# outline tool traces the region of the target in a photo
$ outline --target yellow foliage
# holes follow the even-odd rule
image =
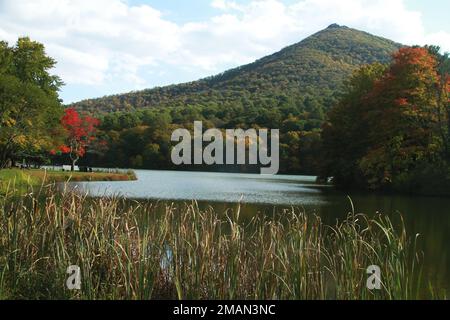
[[[16,122],[16,120],[12,118],[8,118],[3,121],[3,122],[6,127],[11,127],[15,126]]]
[[[21,146],[24,146],[25,145],[27,141],[27,137],[24,135],[19,135],[15,137],[14,140],[15,143]]]

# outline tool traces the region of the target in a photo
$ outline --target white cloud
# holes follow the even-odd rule
[[[165,59],[166,55],[176,51],[179,47],[181,32],[180,26],[163,19],[160,12],[148,6],[128,6],[125,2],[118,0],[76,0],[72,1],[64,0],[5,0],[0,3],[0,34],[10,41],[14,41],[18,36],[27,35],[45,44],[49,54],[55,57],[58,62],[57,71],[67,84],[102,84],[106,81],[113,81],[118,77],[122,77],[132,83],[141,86],[144,81],[137,76],[139,68],[152,65],[155,61]]]
[[[441,32],[432,33],[427,35],[423,35],[422,38],[421,44],[431,44],[440,45],[443,50],[447,52],[450,52],[450,34],[449,32],[439,31]]]
[[[222,71],[227,68],[249,62],[296,42],[332,23],[336,23],[363,30],[407,44],[422,44],[431,43],[439,45],[445,50],[450,51],[450,33],[445,30],[430,34],[425,33],[421,13],[406,9],[403,0],[299,0],[289,5],[277,0],[254,0],[246,4],[225,0],[213,0],[210,5],[219,11],[208,19],[181,24],[171,21],[160,11],[149,5],[131,5],[125,0],[0,0],[0,38],[13,43],[18,36],[27,35],[45,44],[49,54],[59,62],[56,71],[68,85],[76,84],[106,87],[110,84],[124,84],[124,91],[158,84],[158,75],[179,71],[188,70],[193,77]]]

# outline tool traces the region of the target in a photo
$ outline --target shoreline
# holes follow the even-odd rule
[[[0,169],[0,193],[4,193],[7,189],[12,187],[19,190],[25,189],[30,186],[36,186],[45,183],[72,182],[76,182],[115,181],[134,181],[138,179],[134,171],[130,170],[126,172],[80,172],[58,171],[43,169],[27,169],[11,168],[9,169]]]

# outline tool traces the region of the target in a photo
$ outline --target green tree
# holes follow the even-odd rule
[[[440,121],[441,126],[439,127],[440,133],[444,142],[444,150],[447,162],[450,163],[450,90],[450,58],[449,53],[440,54],[440,47],[436,46],[426,46],[426,47],[430,54],[434,56],[437,62],[437,70],[439,79],[439,83],[435,88],[436,99],[438,106]],[[447,124],[442,120],[446,117],[447,119]],[[446,113],[444,115],[440,112]]]
[[[368,147],[367,116],[368,110],[366,102],[364,99],[372,90],[376,81],[381,78],[386,68],[384,65],[377,63],[364,66],[357,70],[346,84],[344,93],[339,104],[332,108],[328,115],[328,120],[325,124],[323,130],[324,168],[325,176],[330,176],[334,177],[336,183],[340,185],[350,185],[359,179],[360,175],[359,168],[359,161],[363,155],[365,155]]]
[[[47,56],[43,45],[26,38],[20,38],[14,47],[9,47],[6,42],[0,42],[0,167],[6,167],[20,155],[25,156],[41,151],[49,147],[52,142],[52,131],[57,129],[58,120],[62,110],[57,90],[62,86],[62,80],[48,72],[57,64],[53,59]]]

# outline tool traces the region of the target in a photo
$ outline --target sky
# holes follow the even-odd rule
[[[297,42],[333,23],[359,29],[409,45],[436,44],[444,51],[450,51],[450,1],[446,0],[268,0],[94,0],[0,0],[0,40],[4,40],[13,45],[19,36],[27,36],[44,44],[48,54],[59,62],[52,72],[61,77],[65,83],[59,95],[66,104],[85,99],[195,80],[250,62]]]

